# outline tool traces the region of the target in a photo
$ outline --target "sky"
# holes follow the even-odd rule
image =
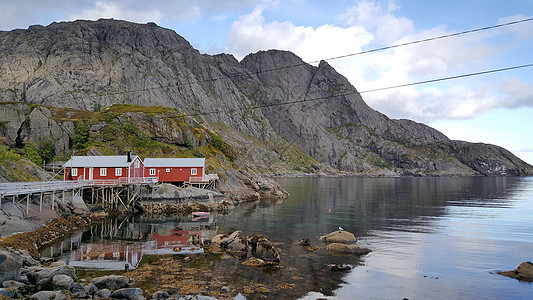
[[[427,84],[423,84],[372,92],[364,91],[459,75],[533,64],[533,21],[364,54],[335,59],[330,58],[521,20],[533,18],[533,0],[451,0],[429,1],[407,0],[283,0],[196,0],[154,0],[148,1],[126,0],[0,0],[0,29],[5,31],[37,24],[47,25],[53,22],[87,19],[112,18],[141,23],[154,22],[163,27],[172,29],[185,38],[200,52],[209,54],[230,53],[240,60],[249,53],[271,49],[290,50],[307,62],[316,65],[318,61],[325,60],[352,83],[371,107],[395,119],[408,118],[436,128],[452,139],[495,144],[503,147],[533,165],[533,66],[524,68]]]

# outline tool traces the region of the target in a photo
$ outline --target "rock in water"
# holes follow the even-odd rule
[[[533,281],[533,263],[529,262],[524,262],[519,265],[519,267],[514,270],[502,272],[498,272],[498,275],[499,274],[513,278],[524,281]]]
[[[340,231],[335,231],[330,233],[325,236],[321,237],[321,240],[327,243],[338,243],[351,244],[356,242],[357,240],[355,236],[352,233],[345,231],[338,230]]]
[[[326,250],[333,252],[339,253],[356,254],[362,255],[367,254],[372,251],[370,249],[366,248],[359,247],[355,245],[348,245],[340,243],[332,243],[328,245],[327,246]]]

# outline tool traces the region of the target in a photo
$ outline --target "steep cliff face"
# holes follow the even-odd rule
[[[533,168],[507,152],[494,146],[451,141],[443,134],[425,125],[408,120],[393,120],[369,107],[350,83],[324,61],[316,67],[307,64],[291,52],[270,50],[251,54],[240,62],[230,55],[222,54],[213,56],[201,54],[175,32],[150,24],[138,24],[113,20],[100,20],[59,23],[0,33],[0,101],[9,102],[0,107],[0,131],[7,145],[19,148],[30,142],[37,143],[45,139],[53,140],[56,153],[68,153],[73,146],[72,137],[75,133],[76,121],[67,117],[54,117],[54,107],[92,111],[118,104],[131,104],[174,108],[186,115],[188,127],[196,122],[223,136],[236,153],[235,165],[261,172],[288,172],[296,170],[307,172],[335,172],[327,167],[371,175],[520,175],[533,174]],[[153,140],[182,147],[201,147],[209,139],[168,124],[163,115],[142,118],[137,111],[114,116],[114,123],[131,123]],[[96,135],[107,128],[97,122],[90,127]],[[33,107],[19,103],[45,105]]]

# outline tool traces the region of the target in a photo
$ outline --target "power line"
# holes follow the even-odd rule
[[[521,20],[499,24],[480,28],[476,29],[473,29],[455,33],[438,36],[419,40],[389,46],[368,50],[329,58],[324,60],[328,61],[359,55],[371,53],[410,45],[431,41],[452,37],[472,33],[493,29],[507,26],[521,23],[528,22],[533,20],[533,18],[527,18]],[[321,61],[311,61],[310,64],[317,63]]]

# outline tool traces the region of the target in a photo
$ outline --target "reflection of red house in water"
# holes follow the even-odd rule
[[[156,246],[158,249],[171,247],[174,246],[193,246],[189,240],[189,236],[196,234],[200,235],[201,233],[200,231],[196,232],[193,232],[181,229],[174,229],[160,232],[155,232],[151,234],[151,238],[156,241],[157,245]]]
[[[128,263],[131,268],[136,268],[142,257],[143,251],[146,246],[141,243],[137,243],[127,244],[110,241],[101,241],[82,245],[80,248],[73,252],[73,255],[70,259],[70,263],[75,262],[92,262],[90,261],[105,263],[114,262],[123,264]],[[102,268],[106,268],[106,266],[101,266]]]
[[[196,234],[201,235],[201,231],[189,231],[181,229],[174,229],[151,233],[150,241],[139,242],[103,241],[95,242],[87,244],[82,244],[81,247],[72,252],[69,261],[69,265],[81,267],[90,267],[108,269],[124,269],[126,262],[132,270],[136,268],[141,260],[144,253],[155,254],[165,254],[174,253],[173,249],[176,247],[187,248],[194,248],[193,244],[189,241],[189,236]]]

